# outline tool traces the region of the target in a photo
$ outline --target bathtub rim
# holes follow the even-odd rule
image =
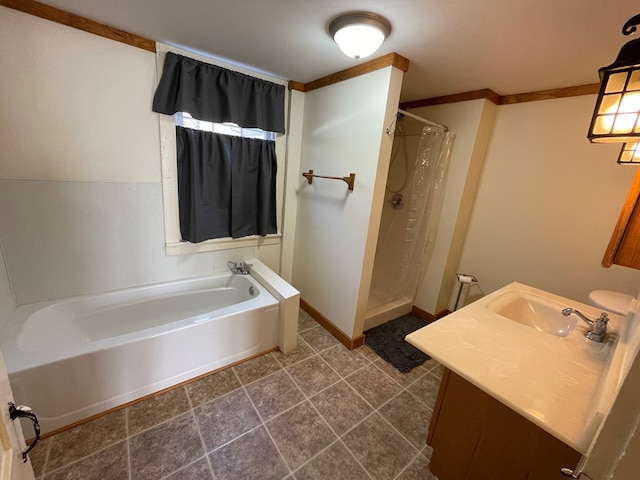
[[[0,333],[1,339],[0,347],[3,353],[8,374],[12,374],[51,363],[81,356],[92,352],[105,350],[116,345],[133,343],[142,338],[151,338],[185,328],[191,328],[199,325],[193,320],[199,316],[192,316],[169,323],[155,326],[114,337],[110,337],[79,345],[72,351],[58,349],[42,352],[18,349],[17,341],[23,326],[30,316],[44,309],[63,302],[89,301],[94,298],[102,298],[135,292],[151,292],[155,290],[165,290],[177,285],[192,285],[214,279],[227,278],[227,285],[237,275],[230,272],[218,272],[212,274],[133,287],[44,301],[20,306],[14,310],[9,321]],[[240,275],[258,289],[258,295],[248,300],[215,310],[216,315],[206,321],[211,321],[238,313],[259,308],[279,305],[279,301],[253,275]],[[178,291],[183,294],[186,289]]]

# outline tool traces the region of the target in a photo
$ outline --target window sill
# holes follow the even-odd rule
[[[269,245],[276,245],[281,243],[281,234],[273,234],[265,237],[257,236],[251,236],[238,239],[223,238],[223,239],[208,240],[197,244],[182,241],[167,243],[165,245],[165,251],[167,256],[189,254],[247,247],[257,247]]]

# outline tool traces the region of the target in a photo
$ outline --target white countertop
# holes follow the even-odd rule
[[[564,337],[556,336],[513,321],[487,309],[487,304],[502,294],[513,291],[527,292],[542,296],[561,310],[565,307],[576,308],[590,318],[597,318],[602,310],[518,283],[513,283],[407,336],[406,340],[473,384],[581,453],[586,453],[601,422],[608,412],[619,388],[621,356],[617,334],[623,317],[610,314],[608,339],[602,344],[583,337],[589,326],[580,319],[571,335]]]

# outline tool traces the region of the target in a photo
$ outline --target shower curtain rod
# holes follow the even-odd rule
[[[398,108],[397,111],[401,114],[409,117],[419,121],[428,125],[433,126],[444,128],[446,132],[448,129],[445,125],[439,124],[426,119]]]

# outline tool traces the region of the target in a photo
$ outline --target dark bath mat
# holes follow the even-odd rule
[[[392,320],[365,332],[365,344],[374,350],[379,356],[392,365],[402,373],[408,373],[414,368],[421,365],[431,358],[404,340],[406,335],[427,325],[425,321],[412,314],[408,314],[399,318]]]

